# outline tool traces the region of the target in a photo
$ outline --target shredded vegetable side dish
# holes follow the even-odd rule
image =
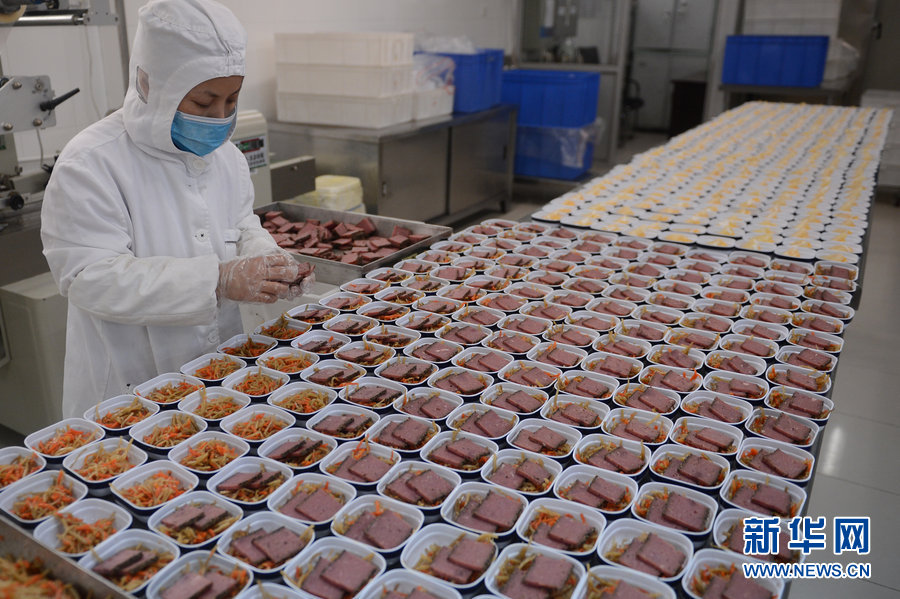
[[[266,395],[278,389],[284,382],[260,371],[258,372],[249,374],[241,381],[233,386],[235,390],[253,396]]]
[[[291,411],[305,413],[311,413],[319,411],[327,405],[329,400],[328,394],[312,389],[307,389],[290,395],[275,402],[277,406]]]
[[[201,441],[188,449],[188,454],[180,460],[180,464],[189,468],[206,472],[217,471],[239,456],[239,451],[235,448],[221,441],[212,439]]]
[[[70,426],[66,426],[65,428],[57,429],[53,437],[45,441],[42,441],[37,444],[37,450],[46,455],[57,457],[65,455],[80,447],[84,446],[98,438],[98,433],[76,429]]]
[[[170,424],[165,426],[157,426],[148,434],[143,437],[143,442],[149,445],[162,448],[170,448],[175,446],[199,432],[199,428],[194,420],[187,414],[173,413]]]
[[[24,520],[38,520],[54,513],[75,501],[75,497],[71,485],[67,485],[62,470],[54,481],[46,490],[19,496],[13,505],[12,511],[15,515]]]
[[[289,340],[298,336],[304,332],[302,329],[295,328],[291,328],[288,320],[286,316],[282,315],[271,325],[267,327],[263,327],[260,332],[266,336],[281,340]]]
[[[120,429],[128,427],[141,421],[150,415],[150,410],[143,405],[136,396],[129,405],[111,410],[101,416],[98,408],[95,408],[95,420],[100,424],[111,429]]]
[[[201,391],[201,398],[199,403],[193,411],[195,415],[208,420],[219,420],[241,409],[241,405],[229,397],[225,396],[215,397],[211,398],[207,396],[205,389]]]
[[[0,557],[0,597],[21,598],[39,598],[50,597],[56,599],[81,599],[82,595],[70,584],[52,578],[40,559],[28,560],[21,558],[17,559],[12,556]]]
[[[182,487],[182,483],[168,471],[158,471],[145,480],[126,489],[121,490],[120,494],[128,501],[140,508],[151,508],[162,504],[184,493],[186,489]]]
[[[203,385],[197,385],[184,380],[177,383],[168,383],[152,390],[145,395],[140,395],[144,398],[159,404],[170,404],[179,401],[191,393],[201,388]]]
[[[248,338],[244,343],[234,347],[227,347],[222,350],[224,353],[244,358],[254,358],[259,356],[270,348],[271,344],[259,342],[255,342]]]
[[[232,433],[246,440],[255,441],[264,440],[287,426],[287,422],[281,420],[274,416],[263,413],[256,413],[247,420],[235,424],[232,428]]]
[[[222,358],[213,358],[205,365],[194,371],[191,375],[204,380],[221,380],[233,372],[237,371],[241,367],[239,362],[224,357]]]
[[[11,484],[38,470],[40,466],[35,454],[24,456],[19,456],[15,458],[8,464],[4,464],[0,465],[0,490]]]
[[[129,451],[132,444],[120,440],[115,449],[110,451],[101,446],[85,457],[81,467],[74,471],[85,480],[94,481],[102,481],[121,474],[137,466],[129,460]]]
[[[70,554],[79,554],[88,551],[113,534],[117,532],[114,515],[98,519],[92,523],[87,522],[71,514],[62,514],[58,513],[54,515],[59,525],[61,532],[57,533],[59,551]]]

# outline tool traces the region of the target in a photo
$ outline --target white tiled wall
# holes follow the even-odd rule
[[[827,35],[833,37],[837,36],[841,6],[841,0],[745,0],[743,33],[748,34],[773,35]]]
[[[478,46],[503,48],[508,52],[512,49],[515,31],[515,0],[263,0],[251,2],[244,0],[220,0],[241,19],[249,33],[247,74],[240,100],[242,108],[261,110],[268,119],[275,119],[273,37],[275,32],[348,31],[368,30],[420,32],[446,36],[465,35]],[[73,135],[97,118],[87,91],[92,74],[94,95],[102,112],[121,103],[122,92],[118,52],[113,28],[106,29],[100,46],[95,42],[94,59],[102,47],[105,68],[89,73],[86,46],[88,33],[82,28],[16,28],[10,37],[8,51],[3,53],[4,72],[22,75],[48,74],[57,90],[80,86],[84,93],[58,110],[59,125],[44,132],[45,151],[49,154],[61,148]],[[35,135],[29,132],[16,137],[20,158],[37,157],[37,145]],[[126,0],[126,20],[131,40],[136,27],[137,11],[147,0]],[[112,73],[105,78],[100,75],[105,72]]]

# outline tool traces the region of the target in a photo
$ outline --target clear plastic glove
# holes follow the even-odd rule
[[[295,299],[309,292],[314,284],[316,279],[314,270],[315,266],[309,263],[298,263],[298,277],[290,286],[290,295],[287,299]]]
[[[281,298],[286,299],[292,297],[291,287],[298,279],[299,266],[291,256],[279,254],[266,255],[239,259],[219,264],[219,272],[217,292],[218,296],[240,302],[272,303]]]

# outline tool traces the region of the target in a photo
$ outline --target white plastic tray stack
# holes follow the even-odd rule
[[[346,32],[342,33],[297,33],[275,34],[277,116],[280,121],[371,128],[381,128],[409,121],[413,118],[413,35],[405,33]]]

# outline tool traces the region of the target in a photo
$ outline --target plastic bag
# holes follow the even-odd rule
[[[421,33],[416,35],[415,42],[415,52],[469,54],[476,54],[477,48],[471,40],[465,36],[441,36]]]
[[[449,57],[425,53],[416,53],[413,59],[413,67],[414,87],[415,91],[425,91],[437,89],[445,89],[454,85],[454,79],[455,61]]]
[[[583,127],[572,128],[562,127],[540,127],[518,126],[516,153],[521,156],[531,158],[536,158],[566,167],[578,168],[583,165],[589,144],[593,143],[601,136],[604,126],[602,119],[594,123]]]

